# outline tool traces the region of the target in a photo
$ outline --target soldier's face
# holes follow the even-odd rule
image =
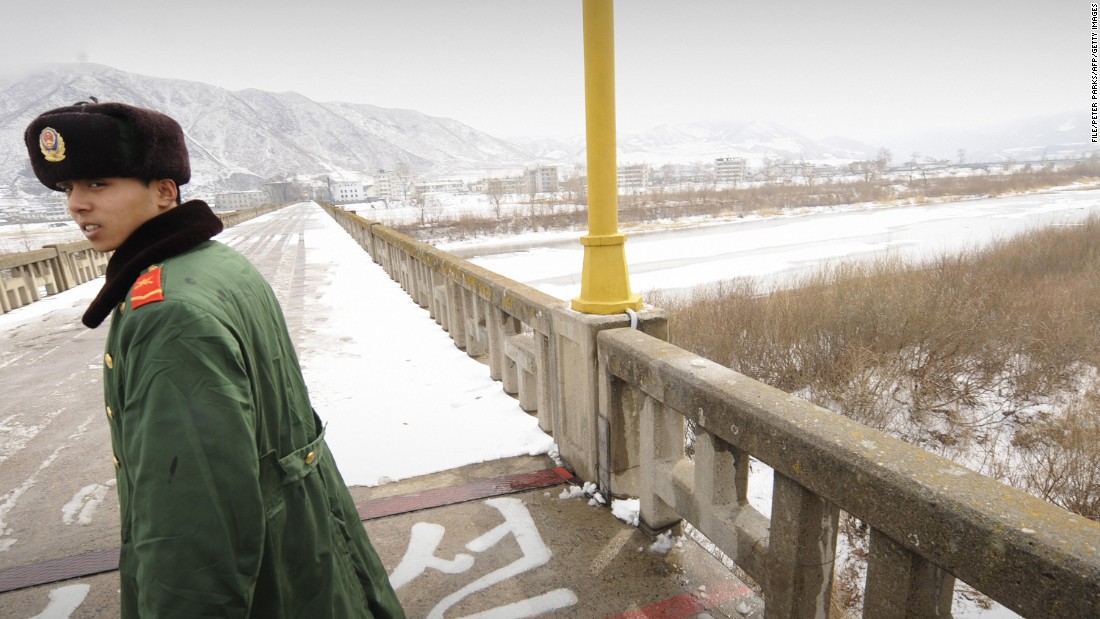
[[[139,179],[112,177],[97,179],[66,181],[58,184],[65,191],[70,215],[97,251],[106,252],[116,249],[141,225],[150,219],[175,206],[175,184],[171,181],[154,181],[147,185]]]

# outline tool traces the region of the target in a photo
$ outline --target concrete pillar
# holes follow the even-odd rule
[[[653,398],[643,395],[636,390],[632,390],[641,399],[639,429],[639,449],[648,456],[642,459],[638,483],[640,503],[640,527],[651,536],[679,522],[681,516],[660,498],[657,487],[667,473],[684,458],[684,417],[673,411],[665,411],[663,404]]]
[[[449,331],[450,336],[460,350],[466,350],[466,314],[463,288],[456,282],[448,280],[445,284],[446,288]]]
[[[765,598],[768,619],[803,619],[829,616],[839,515],[837,508],[791,479],[777,472],[774,476],[772,510]]]
[[[864,617],[887,619],[920,619],[950,616],[954,589],[954,577],[923,558],[914,554],[876,529],[872,528],[864,609]]]
[[[563,459],[570,464],[581,479],[595,481],[600,479],[599,471],[601,459],[606,462],[605,468],[611,466],[609,454],[612,448],[608,440],[601,441],[601,436],[612,437],[621,430],[611,427],[619,422],[601,416],[600,405],[601,400],[596,337],[601,330],[630,326],[631,318],[624,313],[613,315],[584,314],[568,309],[560,308],[553,312],[555,368],[555,403],[553,413],[553,434]],[[667,315],[661,310],[646,308],[637,314],[639,329],[659,339],[668,340]]]
[[[59,290],[62,291],[70,289],[78,284],[73,267],[71,253],[65,250],[60,245],[47,245],[43,248],[52,250],[56,253],[56,257],[52,263],[56,270],[55,277]]]

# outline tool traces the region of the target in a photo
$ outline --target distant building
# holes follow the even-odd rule
[[[392,199],[392,188],[393,186],[392,177],[396,174],[392,171],[388,171],[383,169],[379,169],[376,174],[376,181],[374,187],[374,193],[380,198],[387,200]]]
[[[618,167],[618,185],[620,189],[644,189],[649,187],[652,181],[652,168],[647,164],[631,164]]]
[[[357,181],[343,181],[337,182],[329,181],[329,188],[332,201],[335,204],[342,204],[363,202],[366,196],[365,195],[363,184]]]
[[[271,199],[268,192],[257,190],[249,191],[216,194],[214,201],[214,209],[220,211],[230,211],[247,209],[262,206],[271,202]]]
[[[422,182],[414,185],[414,190],[418,193],[422,194],[431,193],[465,193],[466,187],[462,180],[441,180]]]
[[[474,189],[485,193],[494,193],[504,195],[522,194],[526,192],[526,177],[510,177],[506,178],[483,178],[473,185]]]
[[[559,183],[558,178],[558,169],[554,166],[538,166],[534,168],[525,169],[526,189],[528,193],[543,193],[554,192],[558,190]]]
[[[407,174],[402,174],[394,170],[379,169],[376,174],[376,181],[374,191],[378,197],[387,200],[403,200],[411,196],[413,189],[411,176]]]
[[[715,164],[716,183],[736,184],[742,182],[746,179],[747,171],[746,163],[744,158],[737,157],[717,158]]]
[[[14,221],[31,222],[43,222],[65,220],[71,218],[65,201],[44,200],[43,201],[12,208],[7,211],[6,217]]]

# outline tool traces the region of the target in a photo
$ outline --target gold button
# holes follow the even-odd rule
[[[113,420],[113,412],[110,406],[106,406],[106,414],[109,420]]]
[[[124,313],[126,310],[126,305],[125,301],[124,301],[120,303],[119,308],[120,313]]]
[[[120,462],[116,455],[113,459],[116,470],[120,468]]]
[[[306,465],[310,465],[314,462],[316,458],[316,454],[315,453],[311,451],[306,456],[304,461]]]
[[[108,353],[104,355],[104,360],[106,365],[109,369],[113,369],[114,365],[114,361],[112,356]]]

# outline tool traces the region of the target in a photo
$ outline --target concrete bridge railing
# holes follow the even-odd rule
[[[109,256],[93,250],[88,240],[74,243],[51,245],[34,251],[0,255],[0,313],[5,313],[37,301],[46,296],[57,294],[102,275],[105,271]]]
[[[828,617],[840,513],[842,509],[871,527],[864,616],[868,618],[949,617],[956,577],[1027,618],[1100,618],[1100,525],[666,343],[668,319],[659,309],[640,311],[637,330],[625,316],[591,316],[572,311],[566,303],[343,210],[325,208],[470,356],[487,355],[490,375],[518,397],[523,410],[538,412],[540,426],[553,434],[561,455],[581,479],[595,481],[610,495],[640,497],[642,526],[655,532],[683,520],[697,528],[763,588],[768,619]],[[763,515],[747,501],[750,455],[774,469],[771,518]],[[694,457],[686,455],[686,422],[694,423]]]
[[[602,458],[609,458],[601,438],[609,436],[609,428],[600,424],[596,343],[596,335],[602,330],[630,325],[629,316],[592,316],[573,311],[562,301],[349,212],[328,206],[324,207],[396,282],[446,330],[457,346],[472,357],[486,359],[492,379],[500,380],[505,391],[516,396],[523,410],[537,413],[540,427],[553,435],[562,456],[582,479],[599,480]],[[667,337],[667,320],[662,312],[650,309],[639,313],[639,328],[660,337]]]
[[[695,355],[640,332],[620,329],[598,335],[602,414],[608,415],[610,427],[621,429],[629,478],[619,480],[616,490],[638,492],[643,522],[657,529],[684,519],[697,528],[764,588],[768,617],[827,617],[840,509],[871,527],[864,618],[949,617],[956,577],[1025,617],[1100,617],[1100,525]],[[747,491],[750,455],[775,470],[770,520],[748,504]],[[684,437],[687,420],[694,425],[694,459],[686,457]]]
[[[0,313],[5,313],[37,301],[43,297],[57,294],[94,279],[104,274],[111,254],[94,251],[90,242],[83,240],[71,243],[48,245],[41,249],[27,252],[0,254]],[[266,206],[257,208],[218,214],[226,228],[244,221],[276,210],[279,206]]]

